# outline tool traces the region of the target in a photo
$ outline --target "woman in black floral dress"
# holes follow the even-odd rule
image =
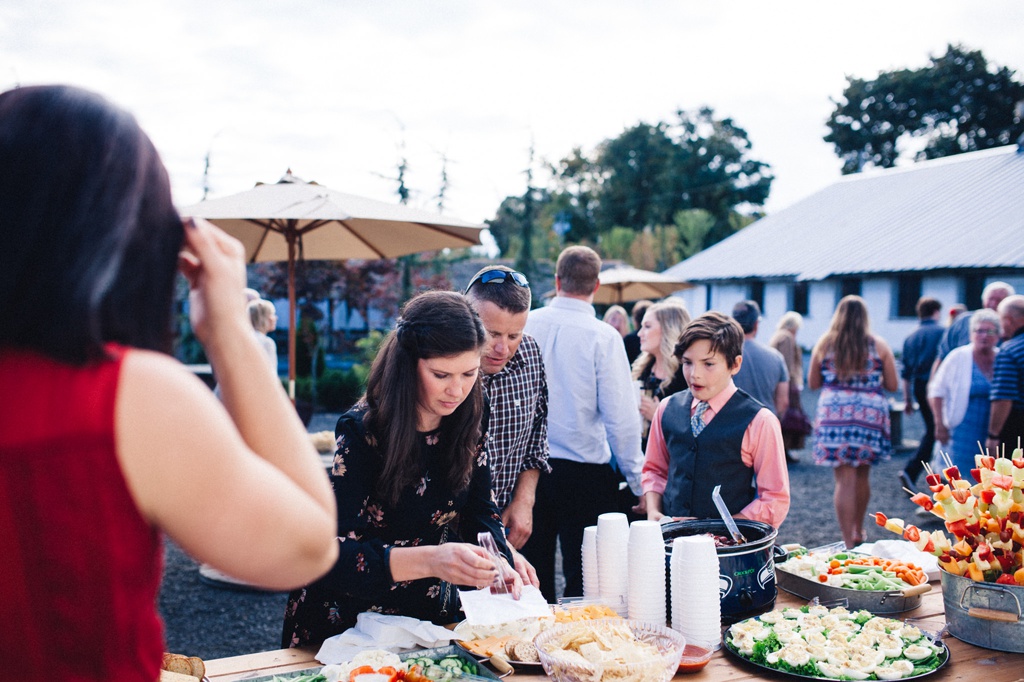
[[[364,399],[340,418],[336,427],[337,448],[331,477],[338,506],[339,561],[323,578],[290,594],[285,615],[283,641],[285,647],[314,645],[355,625],[357,614],[366,611],[405,615],[442,624],[460,619],[456,585],[480,588],[490,585],[498,575],[492,560],[476,543],[477,532],[491,532],[501,552],[511,559],[498,512],[492,500],[485,448],[486,407],[477,376],[486,332],[464,297],[452,292],[426,292],[409,301],[394,331],[386,338],[371,369]],[[512,591],[522,589],[519,575]]]

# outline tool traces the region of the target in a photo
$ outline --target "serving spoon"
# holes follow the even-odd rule
[[[733,539],[738,544],[746,543],[746,538],[741,534],[733,517],[725,504],[720,492],[721,485],[717,485],[713,490],[712,497],[713,501]]]

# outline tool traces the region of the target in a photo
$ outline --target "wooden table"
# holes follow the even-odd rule
[[[927,678],[928,682],[1020,682],[1024,681],[1024,654],[1007,653],[976,647],[949,636],[943,640],[950,650],[950,662],[942,669]],[[285,649],[206,661],[208,676],[211,682],[228,682],[299,670],[320,665],[314,658],[316,651],[305,649]],[[771,673],[739,662],[721,649],[713,657],[707,667],[698,673],[689,675],[677,674],[674,679],[678,682],[689,680],[696,682],[731,682],[735,680],[782,679],[789,677],[779,673]],[[923,596],[921,606],[914,610],[899,614],[900,618],[927,619],[917,624],[936,632],[945,622],[941,590],[936,582],[931,591]],[[803,605],[807,602],[780,589],[775,608]],[[523,682],[546,682],[548,678],[543,675],[517,673],[512,677]]]

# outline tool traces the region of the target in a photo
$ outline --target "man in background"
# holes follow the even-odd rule
[[[505,266],[497,265],[483,268],[470,281],[465,294],[480,317],[487,335],[487,342],[481,360],[481,383],[490,405],[487,448],[493,494],[505,526],[508,542],[516,549],[522,548],[532,534],[534,501],[540,474],[550,472],[547,431],[548,391],[541,351],[535,339],[523,333],[531,305],[531,293],[526,276]]]
[[[990,410],[989,431],[985,446],[990,454],[1009,456],[1024,440],[1024,295],[1011,295],[1002,300],[997,309],[1002,327],[1003,342],[996,356],[990,395]]]
[[[955,348],[966,345],[970,342],[970,321],[973,310],[957,315],[945,331],[938,345],[933,371],[949,352]],[[997,281],[989,284],[984,288],[981,298],[983,307],[996,311],[1000,302],[1008,296],[1016,294],[1014,288],[1006,282]]]
[[[754,300],[743,300],[734,305],[731,315],[740,325],[744,333],[742,356],[743,360],[739,370],[733,378],[737,386],[770,410],[779,418],[784,414],[789,405],[789,375],[785,360],[779,351],[756,340],[761,318],[760,306]],[[787,451],[787,463],[797,463],[799,459]]]
[[[524,330],[540,343],[550,392],[548,430],[552,475],[542,477],[537,489],[532,536],[521,551],[536,568],[542,592],[549,602],[555,602],[555,542],[560,543],[566,597],[583,595],[581,551],[584,527],[595,525],[599,514],[617,510],[618,479],[610,463],[613,454],[632,491],[639,497],[642,464],[640,422],[635,391],[621,336],[614,328],[597,318],[592,302],[599,285],[600,257],[590,247],[572,246],[562,251],[556,263],[556,296],[547,307],[531,311]]]
[[[904,414],[909,415],[913,413],[915,400],[926,428],[917,450],[899,475],[902,485],[913,491],[917,479],[926,464],[930,461],[935,442],[935,420],[927,398],[927,386],[940,342],[945,330],[939,323],[942,305],[936,298],[923,297],[917,302],[916,311],[920,322],[918,327],[904,341],[902,355],[902,372],[905,406]]]

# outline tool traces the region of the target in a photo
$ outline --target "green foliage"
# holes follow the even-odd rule
[[[317,405],[325,410],[333,412],[341,412],[347,410],[361,397],[365,390],[365,385],[358,373],[353,369],[348,370],[328,370],[317,380]]]
[[[944,56],[930,58],[930,65],[917,69],[902,69],[879,73],[875,79],[848,78],[848,84],[827,123],[830,131],[823,139],[833,145],[843,164],[843,174],[854,173],[870,166],[893,167],[912,138],[920,138],[918,158],[935,158],[1011,144],[1024,130],[1024,121],[1015,108],[1024,97],[1024,84],[1015,79],[1015,72],[1005,67],[990,67],[981,51],[971,51],[961,46],[948,45]]]
[[[353,365],[352,370],[361,386],[365,388],[370,368],[386,336],[385,334],[377,330],[373,330],[364,337],[356,342],[356,346],[359,352],[359,361]]]
[[[503,257],[519,257],[524,245],[521,236],[531,234],[530,250],[536,258],[554,257],[565,243],[599,243],[606,258],[620,258],[644,268],[651,259],[663,268],[675,263],[680,250],[689,255],[730,235],[749,220],[742,212],[753,213],[767,198],[773,178],[768,164],[750,158],[751,145],[746,132],[729,118],[717,119],[712,109],[706,107],[693,112],[678,110],[672,122],[639,123],[604,141],[589,156],[577,147],[551,168],[552,179],[550,188],[535,188],[523,196],[505,198],[489,226]],[[698,210],[711,217],[711,225],[704,229],[704,218],[680,226],[675,223],[678,213]],[[560,236],[552,231],[556,223],[565,230]]]

